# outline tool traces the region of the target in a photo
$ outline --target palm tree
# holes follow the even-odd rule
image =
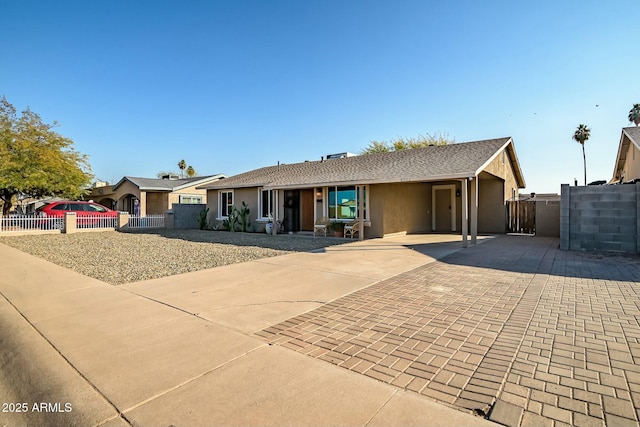
[[[197,172],[196,171],[190,164],[186,169],[186,176],[190,178],[195,176]]]
[[[631,110],[630,110],[628,118],[630,122],[634,122],[637,127],[640,123],[640,104],[634,104]]]
[[[186,161],[183,158],[178,164],[178,166],[181,171],[181,178],[185,177],[184,176],[184,171],[187,167]]]
[[[584,170],[584,185],[586,186],[587,182],[586,177],[586,158],[584,144],[589,139],[590,135],[590,130],[585,124],[580,124],[574,134],[573,139],[578,142],[582,145],[583,156]]]

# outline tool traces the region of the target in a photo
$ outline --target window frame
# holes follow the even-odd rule
[[[227,190],[218,190],[218,215],[217,219],[227,219],[229,215],[231,209],[234,205],[234,190],[231,189]],[[227,200],[226,204],[227,212],[223,212],[223,195],[226,195]],[[231,194],[231,203],[228,203],[228,198]]]
[[[266,189],[262,188],[258,188],[258,211],[259,215],[257,219],[258,220],[266,221],[270,219],[274,214],[274,190],[270,189]],[[263,202],[263,194],[267,191],[267,196],[269,207],[269,211],[266,216],[264,216],[263,207],[264,209]]]
[[[179,197],[179,204],[203,204],[204,197],[203,195],[185,194],[180,194]],[[199,202],[185,202],[184,203],[183,198],[195,199],[199,199]]]
[[[370,199],[369,201],[370,194],[369,185],[353,185],[349,186],[327,186],[326,191],[327,199],[325,215],[332,221],[348,222],[358,220],[359,200],[359,192],[357,191],[357,187],[362,187],[364,194],[364,216],[363,220],[370,223],[369,208]],[[339,218],[337,212],[338,201],[337,199],[339,191],[338,189],[352,188],[355,193],[355,218]],[[332,192],[335,196],[335,200],[333,202],[337,213],[333,216],[329,215],[332,208],[332,201],[330,196]]]

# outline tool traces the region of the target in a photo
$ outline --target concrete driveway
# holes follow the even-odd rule
[[[0,414],[0,425],[337,425],[491,425],[485,418],[509,426],[606,426],[640,425],[640,257],[559,251],[557,239],[516,236],[493,237],[461,251],[457,236],[426,235],[356,242],[315,253],[294,254],[117,287],[110,286],[0,245],[0,254],[6,273],[0,280],[0,398],[4,402],[50,403],[49,410]]]
[[[487,425],[487,421],[371,378],[270,343],[255,333],[311,310],[323,307],[326,303],[459,250],[458,236],[416,236],[354,243],[316,253],[299,253],[118,287],[110,286],[0,244],[4,275],[0,279],[0,401],[6,408],[0,415],[0,425],[93,425],[100,426],[163,425]]]

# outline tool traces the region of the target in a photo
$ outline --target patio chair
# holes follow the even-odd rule
[[[359,221],[354,221],[349,223],[344,226],[344,235],[345,239],[347,237],[354,238],[354,237],[358,232],[359,234]]]
[[[322,232],[326,238],[327,232],[328,227],[329,229],[330,221],[328,217],[320,217],[322,218],[317,219],[314,225],[314,236],[316,236],[316,232]]]

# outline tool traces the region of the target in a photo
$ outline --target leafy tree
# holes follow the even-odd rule
[[[186,173],[187,177],[191,178],[192,177],[196,176],[197,174],[196,170],[190,165],[186,168]]]
[[[587,185],[586,174],[586,162],[585,147],[585,143],[590,137],[590,130],[585,124],[580,124],[573,135],[573,139],[581,144],[582,148],[583,155],[584,173],[584,185]]]
[[[179,161],[178,166],[181,172],[180,175],[181,178],[184,178],[184,171],[187,167],[187,164],[185,160],[183,159]]]
[[[44,123],[39,115],[27,108],[18,117],[15,107],[3,96],[0,103],[0,199],[3,203],[2,214],[7,215],[15,198],[19,195],[36,198],[48,196],[57,196],[71,198],[78,198],[87,191],[93,178],[87,156],[74,150],[73,146],[74,142],[53,130],[59,124],[54,121],[52,125]]]
[[[450,139],[448,135],[438,133],[431,135],[432,134],[420,135],[416,138],[409,137],[409,138],[398,137],[397,139],[389,141],[371,141],[367,147],[361,151],[361,154],[367,154],[397,151],[406,149],[421,148],[436,145],[445,145],[455,143],[455,139]]]
[[[640,104],[634,104],[632,108],[629,113],[628,117],[629,121],[634,123],[637,127],[640,123]]]

